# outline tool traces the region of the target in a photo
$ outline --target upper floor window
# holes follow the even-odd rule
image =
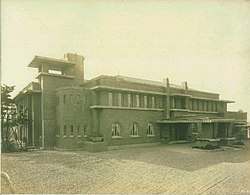
[[[155,97],[153,95],[152,100],[152,108],[155,108]]]
[[[121,135],[121,128],[119,123],[115,123],[113,124],[112,125],[112,137],[120,137]]]
[[[148,123],[147,130],[147,135],[150,136],[154,135],[154,127],[152,123]]]
[[[144,108],[147,108],[147,96],[144,96]]]
[[[118,106],[121,107],[122,105],[122,94],[120,93],[118,93]]]
[[[108,94],[109,107],[110,106],[112,106],[113,102],[113,95],[110,91]]]
[[[136,95],[136,107],[140,107],[140,100],[139,95]]]
[[[132,95],[128,94],[128,107],[131,107],[131,96]]]
[[[139,136],[139,127],[137,123],[135,122],[134,121],[131,127],[130,134],[132,136]]]

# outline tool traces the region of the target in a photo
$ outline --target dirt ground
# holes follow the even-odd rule
[[[207,151],[196,149],[192,149],[192,144],[162,145],[157,146],[133,148],[106,151],[101,153],[89,153],[85,151],[63,152],[65,151],[34,151],[14,153],[2,154],[2,171],[8,173],[13,187],[14,193],[47,193],[45,194],[58,193],[82,194],[91,193],[121,193],[176,194],[250,194],[250,141],[248,141],[245,149],[235,149],[227,147],[222,150]],[[2,178],[2,193],[10,193],[7,182]]]

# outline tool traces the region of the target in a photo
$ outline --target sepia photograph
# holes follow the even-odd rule
[[[1,85],[1,194],[149,194],[188,195],[250,195],[250,0],[68,0],[0,0],[1,18],[1,53],[0,59]]]

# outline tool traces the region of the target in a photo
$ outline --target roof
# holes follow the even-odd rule
[[[51,58],[50,57],[34,56],[36,57],[32,60],[28,66],[29,67],[39,68],[39,65],[48,64],[50,65],[50,69],[55,70],[60,70],[66,67],[75,65],[75,63],[73,62],[67,61],[67,60]]]
[[[32,82],[30,83],[26,86],[13,98],[15,101],[25,96],[25,94],[36,93],[41,93],[41,91],[40,84],[37,82]]]

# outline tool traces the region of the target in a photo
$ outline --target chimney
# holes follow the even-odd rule
[[[164,87],[170,88],[168,87],[170,87],[169,78],[165,78],[164,77],[163,82]]]
[[[186,81],[184,82],[182,82],[182,87],[184,90],[188,90],[188,85]]]

